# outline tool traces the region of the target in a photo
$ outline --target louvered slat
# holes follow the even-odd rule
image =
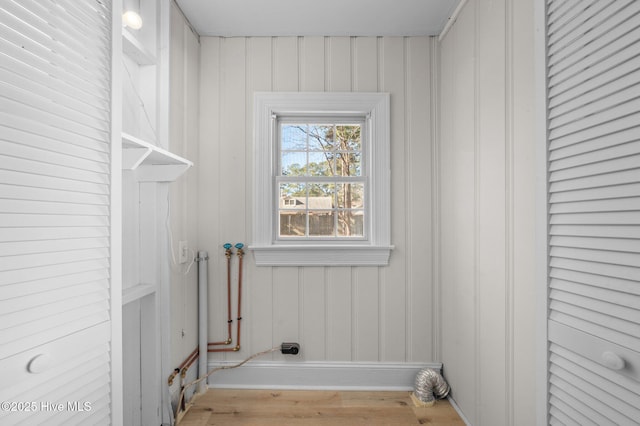
[[[43,227],[38,229],[25,227],[3,228],[0,227],[0,240],[8,242],[29,241],[70,238],[82,238],[105,237],[109,235],[109,229],[105,227],[101,228],[72,226],[63,228],[53,227]]]
[[[627,108],[626,103],[631,102],[636,102],[636,99],[640,97],[640,84],[628,84],[631,82],[623,80],[624,81],[618,81],[616,89],[618,93],[614,96],[605,97],[601,99],[597,99],[560,114],[560,112],[550,119],[549,128],[555,131],[561,130],[566,134],[585,128],[591,127],[605,121],[609,121],[609,117],[613,115],[617,116],[621,112],[618,110]],[[608,86],[606,90],[612,90]],[[580,98],[577,102],[581,102]]]
[[[598,149],[592,149],[579,152],[576,150],[572,153],[566,156],[556,156],[550,160],[553,161],[553,168],[551,171],[566,169],[573,167],[597,163],[606,160],[614,159],[632,155],[638,152],[640,148],[640,141],[636,141],[630,142],[626,141],[619,144],[609,145]]]
[[[640,238],[640,226],[623,226],[589,225],[583,225],[569,224],[567,225],[554,225],[550,227],[550,235],[569,235],[582,236],[605,237],[612,237],[624,239],[635,239]]]
[[[606,5],[596,0],[576,1],[571,1],[565,2],[566,4],[564,8],[559,8],[555,11],[549,11],[548,24],[548,35],[550,36],[559,32],[565,33],[568,31],[562,29],[567,27],[570,29],[578,25],[580,21],[586,20],[595,14]]]
[[[634,253],[616,252],[603,249],[584,249],[578,248],[553,246],[551,250],[551,256],[560,259],[569,259],[586,261],[617,266],[637,267],[640,263],[640,255]]]
[[[550,182],[554,182],[579,178],[596,176],[600,174],[615,173],[619,171],[632,170],[637,172],[637,166],[640,159],[640,155],[628,155],[624,157],[611,160],[574,167],[567,169],[552,171],[550,177]]]
[[[82,42],[87,30],[91,31],[95,28],[80,27],[75,21],[71,26],[68,22],[68,14],[66,19],[51,13],[51,3],[43,2],[37,2],[33,0],[20,0],[20,6],[12,1],[5,2],[5,10],[12,16],[24,21],[28,20],[30,25],[36,30],[55,39],[57,43],[66,46],[74,52],[70,54],[79,56],[82,59],[87,57],[86,63],[100,65],[103,69],[107,69],[109,65],[107,60],[108,56],[107,51],[103,48],[94,48]],[[50,16],[48,20],[38,20],[30,19],[34,12],[41,16]],[[60,27],[64,28],[64,31],[57,31]],[[100,37],[99,31],[96,36]]]
[[[547,22],[550,26],[550,24],[556,22],[560,19],[566,16],[572,16],[576,13],[571,11],[575,7],[586,3],[591,4],[597,0],[587,0],[586,2],[581,0],[568,0],[563,2],[553,1],[547,1]]]
[[[68,70],[49,62],[56,57],[34,57],[24,49],[22,49],[19,40],[15,40],[11,34],[0,26],[0,46],[2,46],[3,53],[8,57],[6,64],[18,62],[24,66],[32,69],[32,72],[45,73],[59,81],[61,86],[74,86],[79,90],[85,92],[86,96],[96,100],[96,105],[101,105],[107,108],[109,103],[109,98],[108,93],[103,88],[90,83],[84,79],[77,79],[72,70]]]
[[[601,188],[601,199],[608,199],[608,189],[611,187],[621,185],[634,184],[638,182],[639,174],[635,168],[628,170],[594,176],[587,176],[580,178],[576,178],[569,180],[550,182],[549,191],[551,193],[584,189]]]
[[[91,194],[98,194],[105,195],[109,193],[107,185],[100,185],[90,182],[85,182],[77,180],[67,179],[63,177],[56,177],[39,175],[22,171],[8,170],[4,170],[0,169],[0,179],[3,183],[15,185],[20,187],[25,186],[57,191],[61,190],[72,191],[82,194],[86,193]]]
[[[563,258],[558,258],[554,257],[550,259],[550,266],[553,268],[581,271],[587,273],[599,275],[637,282],[637,269],[635,266],[629,267],[604,263],[599,264],[591,261],[587,261]]]
[[[631,252],[636,253],[640,252],[640,246],[632,239],[604,238],[593,238],[566,236],[559,236],[555,237],[552,237],[550,243],[555,247],[570,247],[586,249],[605,250],[623,252]]]
[[[640,416],[640,293],[640,2],[603,0],[575,1],[549,0],[547,12],[547,63],[549,235],[548,319],[549,347],[549,424],[603,425],[608,424],[633,425]],[[606,352],[617,354],[624,361],[621,369],[607,363]]]
[[[587,212],[618,211],[636,211],[640,210],[640,197],[630,197],[623,199],[613,199],[607,203],[603,203],[598,200],[590,201],[582,201],[561,203],[557,202],[553,204],[553,208],[549,211],[553,214],[558,213]]]
[[[630,32],[623,34],[617,39],[613,40],[606,48],[595,50],[578,61],[565,68],[561,68],[562,62],[555,66],[549,67],[549,86],[554,90],[549,94],[552,97],[569,89],[579,86],[585,82],[606,72],[610,72],[619,77],[623,75],[615,72],[614,69],[637,56],[637,52],[634,51],[634,46],[638,45],[638,33],[640,29],[637,25]]]
[[[617,278],[610,276],[592,274],[581,270],[565,269],[555,267],[550,269],[550,278],[562,281],[568,281],[574,283],[581,283],[592,287],[610,290],[615,290],[609,293],[608,297],[618,297],[627,299],[629,295],[636,295],[640,296],[640,287],[634,281]]]
[[[619,413],[624,412],[634,412],[633,408],[625,404],[616,403],[614,398],[606,398],[606,395],[599,391],[594,392],[596,388],[592,386],[578,376],[575,376],[553,364],[551,369],[552,377],[551,382],[553,386],[563,390],[564,394],[574,396],[577,401],[583,402],[581,411],[587,415],[599,425],[613,424],[620,425],[631,425],[633,419]],[[607,402],[610,402],[612,406],[608,406]]]
[[[632,0],[625,0],[610,3],[593,15],[591,23],[584,20],[574,19],[577,25],[571,26],[558,26],[560,31],[550,33],[548,53],[550,57],[549,66],[555,66],[559,60],[572,63],[584,57],[587,50],[597,50],[629,30],[629,18],[640,11],[636,2]]]
[[[100,175],[89,180],[98,180],[100,183],[105,181],[104,176],[108,174],[108,163],[104,163],[95,159],[86,159],[64,152],[63,153],[42,147],[36,147],[25,144],[18,144],[14,142],[8,142],[0,141],[0,148],[1,152],[11,152],[13,158],[17,158],[39,163],[36,166],[45,166],[58,164],[63,164],[65,168],[70,168],[85,172],[92,172]],[[65,147],[74,148],[71,144],[59,148],[64,150]]]
[[[589,307],[597,309],[601,307],[606,309],[607,304],[614,306],[619,306],[623,308],[621,311],[617,310],[611,310],[614,314],[623,313],[620,317],[636,323],[640,323],[640,319],[636,311],[640,309],[640,297],[627,293],[620,293],[616,291],[610,291],[612,287],[604,288],[600,288],[569,281],[557,279],[552,279],[550,286],[552,289],[566,294],[563,296],[556,296],[559,300],[563,300],[578,298],[578,305],[581,298],[585,301],[582,306]]]
[[[595,137],[572,144],[560,145],[557,141],[551,146],[552,150],[550,154],[549,160],[552,161],[569,158],[575,155],[580,155],[600,150],[613,148],[619,145],[637,141],[637,135],[640,130],[640,126],[632,126],[622,130],[618,129],[615,133],[610,133],[603,137]]]
[[[551,305],[557,311],[584,321],[590,322],[594,322],[600,326],[606,326],[614,329],[618,332],[632,337],[640,324],[640,319],[638,319],[634,308],[615,304],[589,298],[580,294],[564,292],[553,288],[557,285],[552,282],[551,297],[554,299]]]
[[[39,408],[33,412],[0,412],[0,423],[20,425],[111,424],[110,290],[111,98],[111,0],[68,1],[4,0],[0,5],[0,339],[0,370],[12,386],[0,386],[0,401],[33,401],[38,404],[64,404],[62,412]],[[31,374],[28,366],[36,356],[48,356],[51,360],[39,374]],[[66,404],[89,403],[90,411],[81,411]]]
[[[584,420],[582,424],[573,419],[583,417],[585,416],[583,414],[575,410],[561,399],[559,399],[552,397],[551,399],[549,425],[552,426],[582,426],[587,425],[589,421],[588,419]]]
[[[22,282],[3,286],[3,297],[7,300],[18,297],[26,297],[30,295],[37,295],[40,293],[49,291],[52,288],[63,290],[67,287],[97,281],[107,280],[110,276],[102,269],[95,269],[55,278],[51,278],[46,280],[37,280]]]
[[[0,256],[35,254],[40,254],[61,251],[83,250],[103,248],[109,245],[107,238],[68,238],[66,239],[27,241],[0,243]]]
[[[48,189],[30,187],[26,186],[18,187],[11,185],[0,184],[0,199],[23,200],[36,200],[48,202],[53,202],[75,204],[85,203],[93,205],[104,206],[108,205],[109,201],[107,195],[93,194],[80,194],[76,192]]]
[[[551,403],[553,406],[555,397],[568,405],[572,409],[565,409],[563,412],[571,418],[573,424],[584,426],[591,425],[596,426],[600,426],[607,423],[606,418],[595,411],[585,402],[581,399],[573,392],[574,388],[557,378],[550,378],[551,384],[549,390]]]
[[[51,85],[55,85],[57,82],[49,76],[44,76],[40,73],[33,73],[29,75],[28,70],[24,75],[22,67],[14,67],[12,72],[5,69],[0,69],[0,79],[8,85],[21,88],[21,91],[28,91],[34,93],[39,93],[41,97],[45,97],[49,100],[61,106],[69,108],[73,110],[82,110],[90,119],[99,120],[102,115],[105,111],[94,105],[90,102],[84,102],[71,96],[69,92],[62,92],[50,89]],[[18,91],[18,95],[22,94]]]
[[[105,164],[109,164],[109,158],[108,154],[104,149],[109,147],[102,144],[95,144],[96,150],[78,143],[80,138],[74,138],[75,143],[71,143],[67,140],[56,140],[49,134],[44,136],[34,133],[35,129],[30,129],[26,131],[15,127],[12,128],[1,126],[0,131],[3,141],[13,141],[20,140],[25,149],[38,149],[49,152],[62,154],[80,160],[87,160],[93,163],[98,163],[94,165],[98,168],[100,163]],[[86,143],[86,138],[81,140]]]
[[[97,124],[98,122],[89,123],[85,124],[86,116],[83,111],[76,111],[59,107],[53,102],[42,103],[38,95],[25,96],[16,89],[6,86],[0,86],[0,96],[4,97],[4,102],[0,107],[0,111],[10,114],[24,117],[29,116],[38,121],[55,128],[64,128],[70,130],[80,136],[98,140],[107,140],[108,126],[101,124],[95,127],[91,127],[91,124]]]

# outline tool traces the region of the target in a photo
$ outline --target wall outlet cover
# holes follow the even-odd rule
[[[187,262],[188,260],[188,245],[187,241],[180,241],[178,250],[179,254],[179,263],[182,264]]]

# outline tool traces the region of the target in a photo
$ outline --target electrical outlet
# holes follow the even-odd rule
[[[179,263],[182,264],[187,262],[188,260],[188,245],[187,241],[180,241],[179,244]]]
[[[282,354],[286,354],[297,355],[298,354],[300,350],[300,345],[297,343],[293,342],[289,343],[285,342],[281,344],[281,352]]]

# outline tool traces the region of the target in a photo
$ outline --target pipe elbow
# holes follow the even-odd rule
[[[417,406],[429,406],[434,404],[436,399],[441,399],[446,397],[449,393],[450,387],[441,374],[435,370],[430,368],[425,368],[416,375],[415,384],[415,389],[412,398]]]

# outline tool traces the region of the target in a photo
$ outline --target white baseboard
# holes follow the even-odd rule
[[[253,362],[238,368],[221,370],[214,373],[209,377],[208,384],[209,388],[264,389],[328,390],[380,390],[409,391],[414,389],[415,376],[422,368],[432,368],[441,373],[442,363],[376,363],[342,362]],[[209,362],[209,371],[217,367],[234,365],[234,362]]]
[[[461,419],[467,426],[472,426],[468,419],[465,416],[458,405],[453,398],[449,395],[447,398],[451,405],[455,410],[458,414]]]

